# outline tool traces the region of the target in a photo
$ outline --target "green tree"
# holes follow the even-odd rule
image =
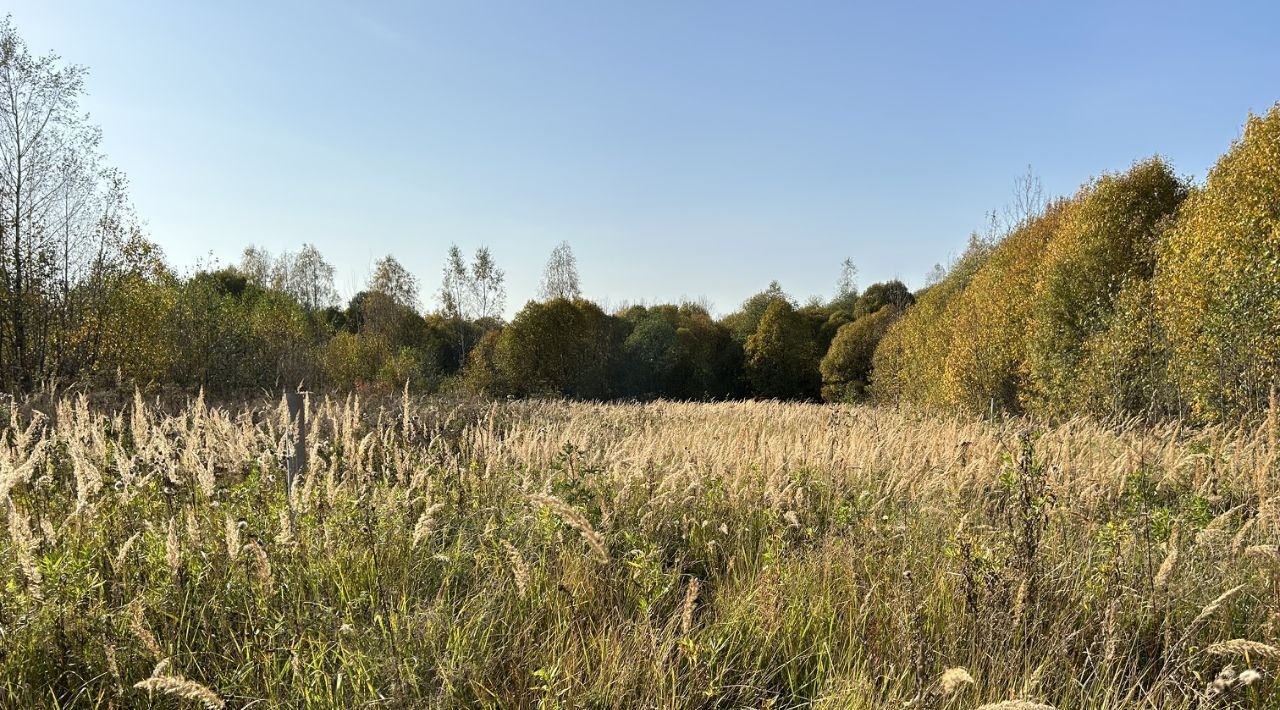
[[[786,299],[776,299],[767,307],[754,334],[748,338],[744,347],[745,357],[745,373],[755,395],[768,398],[797,399],[813,398],[817,395],[820,381],[816,345],[811,327]]]
[[[974,234],[970,239],[968,247],[943,281],[922,291],[917,301],[886,333],[873,354],[872,395],[885,403],[902,401],[935,406],[945,406],[949,400],[943,373],[955,333],[953,316],[956,303],[993,251],[990,243]]]
[[[630,332],[622,343],[621,354],[621,383],[620,392],[630,396],[647,397],[668,395],[672,390],[672,377],[680,358],[680,343],[676,323],[665,312],[637,307],[628,311],[623,317],[630,326]]]
[[[858,297],[852,309],[852,315],[854,320],[877,313],[886,305],[892,305],[903,311],[915,301],[914,296],[906,286],[899,279],[874,284]]]
[[[593,303],[583,300],[554,299],[547,302],[529,302],[501,333],[496,344],[494,359],[498,376],[515,395],[554,394],[577,398],[597,399],[611,396],[611,370],[615,362],[621,333],[611,318]]]
[[[1063,414],[1090,407],[1077,390],[1087,342],[1107,329],[1112,320],[1115,299],[1129,282],[1149,280],[1154,270],[1156,246],[1168,222],[1187,195],[1187,186],[1158,158],[1139,163],[1123,174],[1107,174],[1081,189],[1044,252],[1036,286],[1027,336],[1026,368],[1029,374],[1028,404],[1041,412]]]
[[[875,313],[842,326],[838,331],[820,365],[822,380],[822,398],[827,401],[850,402],[865,398],[870,379],[873,357],[876,347],[894,321],[900,316],[902,310],[896,305],[888,304]]]
[[[463,380],[467,388],[473,392],[495,396],[508,393],[510,389],[502,380],[496,362],[497,345],[501,336],[501,330],[491,330],[484,333],[468,355],[468,359],[463,372]]]
[[[1061,228],[1070,203],[1060,200],[1052,203],[1039,215],[1018,221],[1014,230],[993,248],[942,317],[948,329],[957,336],[949,340],[936,371],[941,380],[940,399],[937,403],[971,411],[987,411],[993,407],[1013,411],[1021,409],[1026,392],[1026,339],[1045,248]],[[950,288],[950,281],[934,288]]]
[[[672,385],[668,396],[683,399],[713,399],[744,395],[742,379],[742,346],[733,337],[728,327],[713,320],[704,305],[685,303],[678,306],[670,305],[660,306],[653,309],[664,313],[673,320],[679,345],[677,361],[671,376]]]
[[[794,308],[795,303],[782,289],[778,281],[772,281],[766,289],[748,298],[738,311],[726,317],[723,322],[730,330],[734,338],[740,343],[745,343],[748,338],[756,332],[760,321],[769,307],[776,301],[785,301]]]

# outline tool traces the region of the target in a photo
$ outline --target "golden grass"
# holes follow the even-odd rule
[[[348,400],[310,400],[309,471],[286,493],[282,458],[291,450],[287,412],[274,401],[230,409],[208,406],[202,398],[169,409],[138,397],[117,412],[78,398],[13,416],[0,439],[0,483],[7,534],[0,543],[1,706],[120,706],[173,702],[301,707],[755,707],[1193,708],[1220,702],[1280,703],[1266,668],[1235,671],[1225,662],[1272,663],[1280,642],[1280,565],[1275,565],[1280,499],[1271,495],[1277,462],[1274,426],[1206,428],[1075,419],[1053,425],[878,408],[774,403],[484,403],[400,398],[381,407]],[[151,672],[162,658],[185,670]]]

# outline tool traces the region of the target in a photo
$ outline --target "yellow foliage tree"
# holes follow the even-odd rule
[[[1082,401],[1081,373],[1088,342],[1111,325],[1115,299],[1129,282],[1149,280],[1154,269],[1156,245],[1168,220],[1186,197],[1187,187],[1162,160],[1156,158],[1137,164],[1124,174],[1107,174],[1083,187],[1064,214],[1062,222],[1045,248],[1026,332],[1026,365],[1028,386],[1024,394],[1026,408],[1049,414],[1063,414],[1080,409],[1098,410],[1101,403]],[[1136,286],[1130,294],[1147,292]]]
[[[948,315],[950,327],[964,336],[954,339],[941,366],[945,404],[972,410],[984,410],[992,406],[1004,409],[1016,409],[1020,406],[1019,396],[1025,387],[1025,337],[1031,314],[1044,251],[1060,227],[1069,208],[1065,201],[1058,201],[1048,206],[1043,214],[1028,220],[1000,243],[956,300]]]
[[[1188,189],[1159,158],[1137,164],[1126,173],[1106,175],[1083,186],[1073,199],[1053,202],[1040,213],[1024,220],[1000,242],[969,257],[940,283],[924,292],[917,305],[890,330],[875,353],[875,391],[880,399],[900,398],[922,404],[974,410],[1027,409],[1047,414],[1063,414],[1078,408],[1103,411],[1139,406],[1147,397],[1132,390],[1104,402],[1096,398],[1101,386],[1123,377],[1143,392],[1154,391],[1158,373],[1134,377],[1134,368],[1159,368],[1149,333],[1150,322],[1142,320],[1157,241]],[[1127,289],[1124,313],[1116,316],[1116,298]]]
[[[1159,250],[1155,287],[1159,319],[1170,336],[1174,372],[1179,388],[1196,414],[1209,420],[1254,411],[1263,408],[1280,372],[1280,134],[1280,107],[1279,103],[1264,116],[1250,116],[1243,135],[1211,170],[1205,186],[1190,197]]]
[[[942,369],[951,347],[954,330],[951,316],[955,303],[991,252],[990,244],[974,236],[965,254],[941,282],[918,293],[916,303],[890,327],[876,349],[872,359],[873,365],[871,395],[881,402],[903,402],[939,406],[948,403]]]

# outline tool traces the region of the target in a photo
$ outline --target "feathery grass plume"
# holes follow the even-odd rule
[[[167,528],[165,552],[166,550],[166,561],[170,571],[171,575],[175,576],[179,573],[181,565],[181,548],[174,517],[170,519]]]
[[[1272,544],[1261,544],[1247,547],[1244,551],[1244,554],[1249,557],[1254,557],[1274,562],[1280,562],[1280,546]]]
[[[1029,583],[1028,579],[1024,577],[1019,585],[1015,595],[1014,604],[1012,610],[1012,617],[1017,623],[1021,623],[1026,607],[1029,590]]]
[[[1047,704],[1025,700],[1010,700],[1002,702],[986,704],[979,706],[978,710],[1057,710],[1052,706]]]
[[[206,710],[223,710],[225,706],[225,701],[208,687],[179,675],[173,674],[154,674],[149,678],[135,683],[133,687],[151,693],[159,692],[164,694],[198,703]],[[157,672],[162,669],[157,667]]]
[[[1241,584],[1224,592],[1204,607],[1201,611],[1183,631],[1181,638],[1166,654],[1163,670],[1167,671],[1192,637],[1199,631],[1212,615],[1218,611],[1223,605],[1248,585]]]
[[[406,378],[403,389],[402,400],[402,435],[405,440],[409,439],[411,435],[410,404],[409,388],[410,380]]]
[[[196,460],[193,467],[196,481],[198,488],[206,498],[213,498],[216,493],[216,479],[213,460],[207,457],[203,457]]]
[[[138,476],[136,467],[137,457],[128,455],[118,449],[114,454],[114,460],[117,470],[118,482],[118,494],[121,502],[127,503],[133,499],[136,480]]]
[[[687,587],[682,609],[681,624],[681,634],[687,636],[692,625],[694,610],[697,602],[700,589],[700,583],[697,577],[691,577]]]
[[[280,529],[276,539],[278,544],[282,547],[287,547],[293,545],[295,541],[292,519],[288,507],[281,507],[278,514]]]
[[[185,531],[188,543],[192,549],[200,549],[202,536],[200,530],[199,521],[195,512],[194,505],[186,508],[184,513]]]
[[[542,506],[558,514],[566,524],[578,531],[591,550],[597,561],[602,564],[609,562],[609,556],[601,537],[594,529],[586,518],[575,508],[554,496],[538,494],[528,495],[529,500]]]
[[[254,565],[256,575],[259,582],[268,593],[273,589],[274,581],[271,566],[266,551],[255,541],[250,541],[241,548],[249,552]]]
[[[1256,517],[1255,516],[1257,526],[1264,535],[1269,535],[1277,530],[1277,523],[1280,523],[1280,496],[1273,496],[1260,501]],[[1265,468],[1269,470],[1273,466],[1268,463]]]
[[[434,515],[444,507],[444,503],[435,503],[427,508],[419,517],[414,527],[412,535],[412,545],[416,547],[424,540],[429,537],[434,527]]]
[[[156,638],[149,629],[146,624],[141,601],[136,600],[130,606],[129,627],[130,631],[139,641],[151,657],[157,659],[162,659],[163,654]]]
[[[113,568],[117,573],[122,569],[132,548],[142,534],[139,532],[134,534],[121,545],[113,561]]]
[[[149,433],[149,419],[147,415],[146,406],[139,388],[135,386],[133,402],[130,412],[130,432],[134,441],[139,442],[147,441],[150,438]]]
[[[1179,534],[1176,524],[1167,541],[1168,551],[1153,580],[1153,589],[1155,594],[1162,595],[1166,590],[1179,558],[1178,538]]]
[[[237,558],[241,550],[240,529],[239,524],[229,513],[225,515],[224,528],[225,545],[228,557],[233,560]]]
[[[17,507],[12,499],[7,499],[10,537],[21,569],[28,582],[29,591],[37,598],[42,597],[41,588],[44,579],[36,561],[35,554],[37,543],[33,538],[28,519]]]
[[[1252,657],[1271,659],[1280,658],[1280,649],[1264,643],[1243,639],[1234,639],[1229,641],[1219,642],[1211,645],[1204,649],[1207,654],[1217,656],[1228,656],[1241,655]]]
[[[1277,399],[1277,389],[1274,382],[1269,392],[1267,412],[1263,428],[1265,435],[1266,454],[1262,461],[1255,465],[1252,472],[1254,491],[1260,501],[1266,499],[1269,495],[1270,487],[1269,483],[1274,473],[1275,464],[1280,454],[1277,447],[1280,442],[1280,404]]]
[[[1195,545],[1199,547],[1213,544],[1222,538],[1226,536],[1226,530],[1235,514],[1245,506],[1241,504],[1233,507],[1218,515],[1196,534]]]
[[[40,526],[41,538],[45,544],[52,545],[56,545],[61,534],[61,530],[57,529],[49,519],[45,518],[40,520]]]
[[[951,696],[956,692],[976,683],[966,668],[960,667],[954,667],[944,671],[939,680],[939,686],[944,696]]]
[[[499,541],[505,552],[508,559],[514,583],[519,594],[523,596],[527,591],[529,579],[529,568],[523,557],[514,545],[504,539]]]
[[[1241,586],[1232,587],[1227,590],[1208,603],[1192,621],[1189,625],[1187,633],[1192,633],[1199,631],[1199,627],[1211,617],[1218,610],[1247,585],[1239,585]]]
[[[1108,605],[1103,624],[1104,639],[1103,646],[1103,667],[1109,666],[1115,659],[1119,640],[1117,612],[1120,600],[1113,598]]]
[[[124,694],[124,689],[121,682],[122,678],[118,665],[115,646],[108,643],[105,647],[105,659],[108,671],[113,681],[114,690],[116,697],[122,697]]]
[[[86,458],[84,454],[79,450],[77,439],[71,439],[68,443],[68,450],[72,463],[73,476],[76,483],[77,500],[76,511],[81,511],[89,505],[90,501],[103,487],[103,478],[101,470]]]
[[[1231,550],[1233,555],[1239,555],[1244,547],[1244,543],[1250,530],[1256,524],[1258,517],[1256,516],[1251,518],[1245,523],[1241,527],[1233,538],[1231,545]]]

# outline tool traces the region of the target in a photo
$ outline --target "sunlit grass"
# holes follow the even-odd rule
[[[650,707],[970,707],[1012,701],[1065,708],[1188,707],[1277,702],[1270,680],[1276,659],[1277,568],[1274,427],[1196,430],[1074,420],[1051,427],[880,409],[773,403],[651,404],[408,402],[384,408],[313,399],[309,470],[290,495],[284,489],[287,413],[271,403],[228,411],[194,402],[167,414],[138,400],[115,411],[67,400],[45,415],[18,414],[6,430],[0,459],[6,535],[0,536],[0,706],[353,707],[357,706]]]

